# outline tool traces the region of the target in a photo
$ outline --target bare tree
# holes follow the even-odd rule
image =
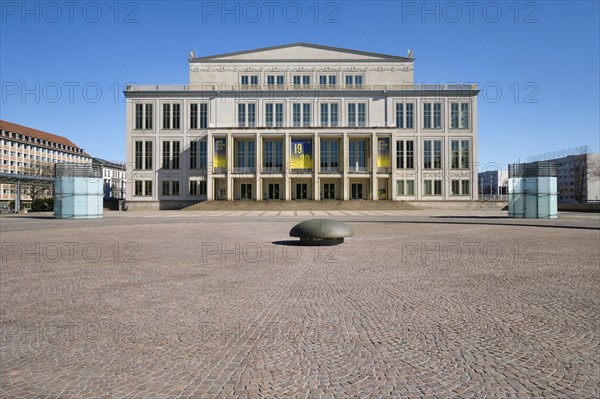
[[[581,203],[587,200],[586,189],[591,181],[600,179],[600,161],[597,159],[592,159],[588,156],[579,159],[573,167],[572,175],[574,183],[575,199],[577,203]]]
[[[39,198],[45,198],[52,197],[54,193],[54,185],[52,182],[41,181],[39,182],[21,184],[23,194],[29,196],[32,201]],[[54,163],[50,162],[43,163],[35,163],[28,167],[23,167],[20,172],[25,175],[34,176],[52,177],[54,174]]]

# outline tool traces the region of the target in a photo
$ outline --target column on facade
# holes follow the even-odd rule
[[[349,198],[349,190],[350,184],[349,186],[348,168],[349,160],[348,162],[349,150],[349,142],[347,132],[343,132],[342,139],[342,148],[340,152],[342,157],[341,161],[342,165],[342,186],[343,194],[342,199],[346,202]]]
[[[233,157],[234,153],[233,149],[234,143],[233,137],[230,132],[227,135],[226,147],[227,153],[227,165],[226,180],[227,184],[226,188],[227,192],[227,200],[231,202],[234,198],[233,193],[234,184],[233,177],[234,158]]]
[[[213,175],[213,153],[214,149],[213,138],[212,133],[209,131],[206,136],[207,143],[206,144],[206,154],[207,164],[205,165],[206,169],[206,189],[207,201],[214,201]],[[201,168],[204,165],[200,165]]]
[[[255,138],[256,136],[255,151],[255,184],[256,190],[255,197],[256,201],[262,201],[263,197],[263,192],[261,174],[261,168],[263,163],[262,154],[263,154],[262,149],[262,139],[260,133],[257,132]]]
[[[313,139],[314,146],[313,153],[314,153],[313,160],[313,174],[314,178],[313,185],[313,191],[314,195],[313,196],[314,200],[319,201],[320,199],[320,180],[319,176],[320,158],[320,138],[317,132],[314,132]]]
[[[396,149],[397,131],[393,130],[390,139],[389,147],[391,167],[391,178],[390,176],[391,196],[388,197],[395,202],[398,198],[397,197],[397,192],[396,188],[397,184],[396,182],[397,176],[396,177],[397,169],[397,158]]]
[[[291,201],[291,188],[290,169],[291,165],[290,164],[290,136],[287,131],[285,134],[283,150],[284,160],[284,165],[285,165],[283,173],[284,179],[284,186],[285,198],[284,196],[285,201]]]
[[[377,136],[375,132],[371,132],[371,167],[372,171],[371,176],[372,176],[371,185],[371,200],[378,200],[378,196],[377,191],[378,187],[377,170]]]

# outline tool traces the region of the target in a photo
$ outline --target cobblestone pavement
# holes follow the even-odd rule
[[[393,397],[486,398],[595,398],[600,396],[600,290],[600,229],[497,225],[493,217],[468,224],[430,223],[433,213],[401,223],[389,215],[351,215],[355,236],[338,247],[299,247],[289,241],[288,232],[297,220],[256,215],[216,215],[212,218],[178,213],[112,214],[101,220],[63,221],[30,217],[0,217],[2,244],[0,275],[0,398],[260,398],[386,398]],[[593,227],[598,215],[577,216]]]

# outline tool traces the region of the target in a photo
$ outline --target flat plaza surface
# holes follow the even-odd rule
[[[110,212],[101,220],[55,220],[46,215],[1,216],[0,317],[0,398],[257,398],[386,398],[390,397],[595,398],[600,397],[600,219],[598,214],[561,214],[558,220],[531,221],[507,219],[504,211],[214,211]],[[299,221],[324,217],[348,222],[355,236],[336,247],[303,247],[294,245],[287,233]]]

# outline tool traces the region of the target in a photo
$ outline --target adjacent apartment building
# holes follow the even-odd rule
[[[102,168],[104,199],[124,199],[126,172],[126,165],[122,162],[112,162],[100,158],[92,157],[92,164]]]
[[[577,155],[573,155],[549,160],[557,163],[557,175],[558,203],[579,203],[596,202],[600,201],[600,154],[585,153]]]
[[[11,180],[14,175],[41,175],[52,176],[55,163],[91,163],[91,157],[82,149],[65,137],[49,133],[6,121],[0,119],[0,173],[5,175],[7,179],[0,180],[0,204],[5,206],[16,197],[15,184],[1,182]],[[31,200],[32,190],[43,190],[35,193],[41,197],[52,196],[52,184],[37,186],[31,185],[24,182],[22,186],[21,199],[26,207]]]
[[[302,43],[210,56],[196,57],[193,51],[189,59],[189,84],[130,86],[125,91],[127,102],[127,159],[129,167],[126,188],[128,207],[174,208],[205,200],[287,200],[477,200],[477,86],[469,84],[415,84],[412,51],[405,57]]]

